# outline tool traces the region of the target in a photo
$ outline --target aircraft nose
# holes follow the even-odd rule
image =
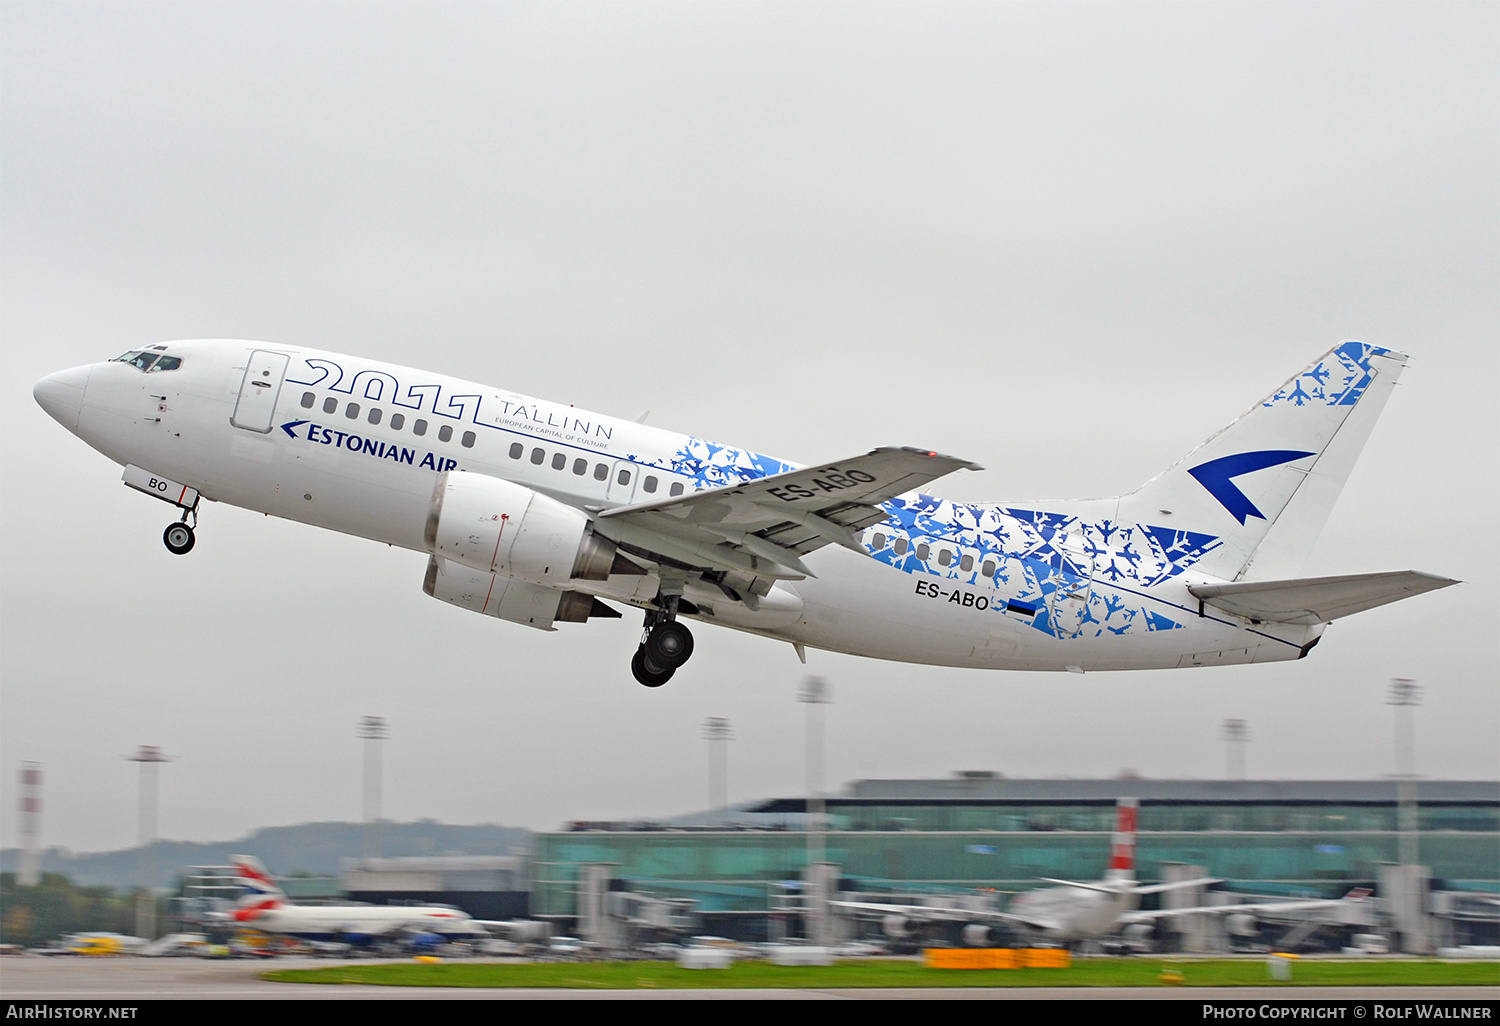
[[[38,403],[47,413],[70,431],[76,432],[79,417],[91,368],[87,365],[53,373],[44,378],[34,386],[33,395]]]

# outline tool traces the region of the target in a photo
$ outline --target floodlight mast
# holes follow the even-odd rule
[[[825,943],[827,939],[828,908],[825,901],[809,893],[816,889],[821,896],[821,888],[814,886],[819,877],[819,867],[825,859],[824,816],[825,804],[822,793],[823,757],[822,744],[823,722],[822,706],[831,703],[831,692],[824,677],[808,676],[804,681],[796,699],[807,706],[807,789],[808,793],[806,834],[808,845],[807,885],[803,891],[809,898],[805,912],[808,918],[810,939],[817,943]]]
[[[155,900],[151,882],[154,876],[154,853],[153,848],[157,826],[157,814],[158,764],[174,761],[164,754],[159,746],[141,744],[136,752],[124,758],[140,764],[138,815],[138,833],[139,843],[137,863],[138,884],[136,906],[136,934],[147,939],[153,939],[155,926]]]
[[[365,823],[364,854],[366,858],[378,857],[380,853],[381,777],[381,744],[389,735],[389,727],[382,716],[367,715],[361,718],[357,727],[357,737],[365,741],[364,752],[364,815]]]
[[[732,727],[727,719],[722,717],[707,717],[701,734],[709,743],[709,764],[708,794],[710,810],[727,808],[727,742],[733,739]]]

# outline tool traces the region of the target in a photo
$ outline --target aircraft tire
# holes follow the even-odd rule
[[[692,634],[685,625],[674,620],[657,626],[647,637],[644,648],[650,662],[658,666],[674,669],[686,663],[693,653],[694,641]]]
[[[192,528],[185,523],[178,522],[168,525],[163,534],[163,541],[166,548],[175,555],[184,555],[193,549],[195,542],[195,534]]]
[[[647,687],[659,687],[667,682],[675,672],[675,667],[661,669],[648,659],[643,645],[633,656],[631,663],[632,672],[638,682]]]

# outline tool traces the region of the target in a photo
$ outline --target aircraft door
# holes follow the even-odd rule
[[[1093,617],[1089,612],[1094,564],[1093,557],[1085,547],[1085,540],[1081,534],[1070,534],[1054,540],[1054,546],[1063,558],[1054,557],[1054,563],[1048,582],[1049,587],[1046,604],[1053,633],[1059,637],[1076,637]]]
[[[231,425],[264,434],[271,431],[275,407],[290,358],[285,354],[256,350],[251,355],[247,365],[235,409],[231,417]]]
[[[635,490],[640,468],[628,460],[618,460],[613,464],[606,494],[607,501],[627,505],[631,500]]]

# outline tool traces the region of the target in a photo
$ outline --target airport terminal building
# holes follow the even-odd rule
[[[1138,799],[1137,875],[1143,882],[1203,875],[1224,879],[1236,891],[1257,895],[1334,898],[1359,885],[1388,890],[1391,868],[1406,860],[1424,867],[1426,907],[1453,942],[1493,942],[1492,895],[1500,894],[1500,782],[1415,781],[1416,831],[1404,833],[1397,781],[1306,781],[1016,780],[974,771],[947,780],[863,780],[824,800],[825,831],[808,833],[807,800],[790,798],[758,803],[701,826],[583,823],[535,838],[531,913],[563,923],[578,922],[581,902],[603,867],[611,891],[690,901],[708,932],[751,939],[776,931],[776,911],[793,905],[809,864],[831,863],[839,891],[878,901],[920,895],[994,893],[996,899],[1043,885],[1040,878],[1094,880],[1104,872],[1119,798]],[[1465,896],[1481,902],[1477,918]]]

